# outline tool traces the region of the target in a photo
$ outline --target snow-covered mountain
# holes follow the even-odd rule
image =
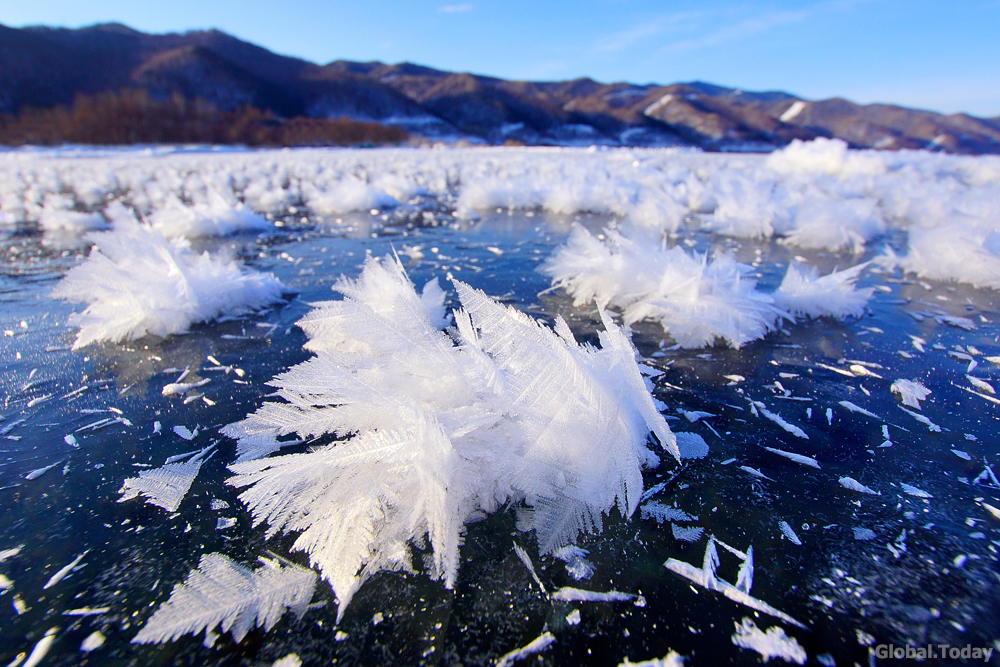
[[[1000,153],[1000,118],[978,118],[963,114],[946,115],[884,104],[860,105],[838,98],[810,101],[782,92],[751,92],[699,82],[638,85],[623,82],[606,84],[587,79],[553,82],[512,81],[466,73],[454,73],[406,63],[392,65],[338,60],[325,65],[280,55],[216,30],[149,35],[119,24],[100,24],[75,30],[40,26],[17,29],[0,26],[0,113],[13,113],[26,106],[42,107],[71,103],[75,95],[144,87],[156,98],[178,93],[188,98],[202,98],[225,110],[252,104],[283,116],[346,117],[398,125],[412,134],[429,138],[465,138],[475,142],[574,145],[692,145],[711,150],[768,150],[797,138],[838,137],[857,148],[926,148],[967,154]]]

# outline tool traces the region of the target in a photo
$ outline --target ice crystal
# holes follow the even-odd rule
[[[310,570],[291,564],[282,565],[276,560],[261,558],[263,567],[251,570],[218,553],[201,556],[198,568],[190,572],[185,581],[175,586],[167,602],[160,606],[132,642],[137,643],[163,643],[174,640],[183,635],[205,631],[206,636],[221,624],[221,632],[230,632],[235,642],[240,642],[250,629],[258,625],[269,631],[288,609],[300,617],[304,613],[313,594],[317,575]]]
[[[194,252],[184,238],[168,240],[158,231],[131,219],[116,220],[115,230],[90,234],[87,238],[96,245],[85,262],[71,269],[53,291],[54,297],[88,304],[85,310],[70,317],[70,323],[81,327],[73,348],[79,348],[95,342],[131,340],[149,334],[164,336],[185,331],[194,323],[210,321],[224,315],[239,315],[258,309],[279,299],[284,286],[275,278],[243,267],[233,260]]]
[[[127,478],[119,492],[124,495],[118,499],[119,504],[141,495],[145,497],[149,503],[160,507],[169,512],[175,512],[189,489],[212,447],[199,451],[186,461],[170,462],[158,468],[141,471],[138,477]]]
[[[462,283],[454,283],[463,307],[454,313],[456,326],[447,335],[438,328],[444,321],[441,290],[433,282],[418,295],[397,258],[370,259],[358,281],[343,280],[336,286],[346,299],[322,304],[302,322],[316,356],[272,380],[283,402],[271,402],[222,432],[237,439],[243,460],[233,465],[229,484],[246,489],[239,496],[251,511],[255,525],[268,523],[268,534],[298,532],[293,548],[307,552],[337,593],[341,616],[361,583],[380,570],[410,570],[409,542],[431,544],[430,574],[451,588],[457,575],[464,524],[506,503],[519,503],[519,528],[535,532],[541,555],[573,542],[580,533],[601,531],[603,515],[616,507],[624,517],[633,514],[642,493],[641,468],[660,460],[647,446],[647,434],[653,431],[663,447],[679,458],[674,436],[655,407],[639,369],[629,336],[605,315],[600,348],[578,344],[561,318],[554,331]],[[332,436],[341,439],[303,453],[248,460],[255,452],[275,451],[281,444],[278,438],[293,434],[304,440]]]

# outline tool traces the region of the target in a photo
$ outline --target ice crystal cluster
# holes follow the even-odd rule
[[[210,321],[224,315],[238,315],[259,309],[281,298],[283,286],[275,277],[244,267],[233,259],[193,251],[184,237],[168,240],[160,231],[138,221],[129,213],[122,211],[112,231],[94,232],[87,237],[95,246],[87,260],[71,269],[53,291],[54,297],[88,304],[84,310],[71,316],[70,323],[80,328],[73,347],[78,348],[100,341],[122,342],[149,334],[164,336],[185,331],[194,323]]]
[[[113,218],[108,207],[123,204],[136,210],[167,236],[217,235],[272,227],[262,215],[308,214],[320,217],[410,205],[421,198],[442,203],[459,218],[474,219],[499,207],[571,215],[583,212],[616,216],[638,229],[670,235],[686,225],[737,238],[774,238],[794,248],[823,249],[861,253],[877,238],[896,231],[903,242],[886,256],[903,268],[928,279],[951,280],[1000,289],[1000,159],[993,156],[967,157],[920,151],[849,151],[844,141],[821,139],[795,142],[767,156],[706,154],[672,150],[623,149],[610,151],[512,149],[339,151],[319,150],[227,152],[221,153],[160,150],[155,156],[132,150],[101,150],[81,161],[80,151],[10,152],[0,164],[0,226],[34,225],[47,233],[74,233],[104,227]]]
[[[380,571],[413,570],[410,546],[430,545],[429,573],[449,587],[455,583],[465,525],[512,502],[520,507],[519,528],[535,533],[540,553],[549,553],[574,541],[579,534],[602,530],[602,516],[615,508],[624,516],[632,515],[643,492],[641,469],[660,460],[647,443],[651,431],[664,449],[679,457],[674,436],[655,407],[628,334],[603,313],[599,347],[578,343],[561,318],[552,330],[461,282],[453,283],[463,307],[453,312],[454,326],[445,331],[444,293],[434,280],[417,293],[397,258],[368,259],[358,280],[341,279],[336,288],[345,298],[320,304],[300,323],[316,356],[271,381],[282,401],[270,402],[223,432],[237,439],[241,461],[231,466],[231,485],[244,489],[240,496],[258,524],[267,524],[268,536],[281,532],[299,533],[293,548],[305,551],[333,587],[342,613],[363,581]],[[283,446],[279,438],[293,435],[306,440],[338,438],[307,451],[263,458]]]
[[[864,265],[820,277],[814,267],[790,266],[779,289],[772,294],[757,290],[757,281],[750,277],[753,268],[740,264],[730,255],[722,253],[710,260],[703,254],[686,252],[680,245],[667,249],[659,240],[640,233],[625,234],[615,230],[606,230],[600,239],[578,225],[568,239],[545,263],[540,270],[574,297],[574,304],[579,307],[595,301],[603,306],[620,309],[626,324],[646,319],[656,321],[683,347],[703,347],[720,339],[737,348],[746,343],[761,338],[778,327],[781,321],[804,317],[861,315],[872,292],[871,288],[857,289],[855,282]]]

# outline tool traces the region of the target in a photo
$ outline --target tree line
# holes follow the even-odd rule
[[[92,144],[97,145],[162,144],[232,144],[279,147],[292,146],[370,145],[400,143],[409,136],[398,127],[341,118],[329,119],[298,117],[286,119],[250,105],[231,111],[224,111],[201,99],[189,100],[177,93],[166,99],[155,99],[142,89],[77,96],[72,105],[47,108],[26,108],[16,115],[0,113],[0,144],[13,146],[28,145]]]

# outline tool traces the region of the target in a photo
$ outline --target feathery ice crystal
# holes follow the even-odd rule
[[[137,221],[130,214],[118,216],[112,231],[90,233],[87,237],[95,245],[86,261],[70,270],[52,293],[55,297],[89,304],[84,311],[70,316],[70,323],[81,327],[73,347],[80,348],[95,342],[131,340],[149,334],[164,336],[186,331],[192,323],[209,321],[224,315],[239,315],[259,309],[281,298],[283,286],[275,277],[241,266],[240,262],[204,253],[196,254],[183,237],[168,241],[161,232]]]
[[[557,321],[554,331],[459,281],[454,283],[463,307],[454,313],[455,327],[445,334],[444,294],[434,280],[418,295],[397,258],[369,259],[357,281],[343,279],[335,286],[346,298],[321,304],[301,322],[317,355],[271,381],[284,402],[271,402],[222,432],[239,440],[239,458],[228,484],[245,488],[240,497],[258,524],[267,523],[269,536],[281,531],[300,533],[293,548],[307,552],[337,593],[341,616],[361,583],[380,570],[411,570],[409,543],[431,543],[431,575],[452,586],[456,578],[464,525],[508,503],[521,503],[519,528],[535,531],[541,553],[549,553],[574,541],[580,533],[601,531],[603,515],[616,506],[624,517],[633,514],[642,493],[641,468],[660,461],[646,446],[649,431],[677,458],[676,440],[654,404],[629,337],[605,315],[600,348],[577,343],[564,320]],[[307,440],[330,434],[341,439],[306,452],[259,459],[283,446],[277,438],[292,434]]]
[[[611,229],[605,230],[603,242],[578,225],[564,244],[547,259],[540,271],[551,278],[555,287],[562,288],[574,297],[574,306],[581,306],[595,300],[599,305],[621,309],[624,321],[629,324],[642,320],[656,321],[683,347],[692,348],[712,345],[719,338],[735,348],[764,336],[777,328],[782,319],[793,320],[797,317],[843,316],[861,316],[873,289],[856,289],[855,282],[867,263],[820,277],[814,267],[790,267],[779,289],[772,294],[758,290],[756,281],[750,277],[753,268],[738,263],[727,253],[718,254],[711,260],[699,253],[688,254],[680,245],[667,249],[640,231],[627,235]]]

